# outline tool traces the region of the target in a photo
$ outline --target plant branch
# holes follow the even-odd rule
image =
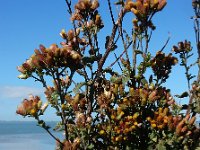
[[[115,65],[115,62],[116,64],[126,51],[126,48],[122,53],[121,55],[120,53],[120,56],[116,58],[116,60],[107,68],[110,68]],[[127,47],[127,49],[130,47],[133,42],[132,40]]]
[[[108,4],[111,17],[113,25],[115,25],[114,17],[113,14],[111,5],[110,0],[107,0]]]
[[[96,78],[99,77],[102,71],[102,68],[105,62],[105,61],[109,55],[112,49],[114,40],[117,30],[119,23],[122,19],[124,15],[124,13],[123,9],[122,9],[119,15],[119,17],[117,21],[113,26],[113,27],[110,39],[109,38],[108,46],[105,53],[101,59],[100,60],[98,66],[97,74]]]
[[[119,67],[122,72],[123,70],[118,60],[120,59],[117,59],[121,57],[117,57],[116,53],[114,53],[116,59],[116,63],[117,62]],[[125,52],[125,51],[124,50],[124,52]]]
[[[38,126],[42,127],[45,131],[46,130],[49,135],[56,141],[62,145],[64,144],[57,138],[49,131],[49,128],[44,121],[39,119],[39,116],[38,116],[34,118],[38,121]]]
[[[170,36],[169,36],[166,42],[163,47],[162,47],[160,51],[162,52],[165,48],[167,45],[170,39]]]
[[[132,52],[133,58],[133,64],[132,79],[132,83],[135,88],[136,86],[135,79],[134,79],[136,72],[136,67],[137,63],[136,65],[137,62],[136,58],[137,59],[136,49],[137,43],[137,38],[135,34],[133,34],[133,39],[132,40],[133,44],[132,49],[133,47],[133,54]]]
[[[127,50],[128,50],[127,45],[124,39],[122,28],[122,20],[120,20],[119,25],[119,34],[122,40],[124,49],[125,51],[126,57],[128,64],[128,68],[130,74],[130,62]]]

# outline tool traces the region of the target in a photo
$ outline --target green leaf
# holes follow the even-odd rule
[[[141,80],[142,85],[144,85],[148,84],[148,81],[144,78],[142,79]]]
[[[52,98],[53,102],[57,104],[58,102],[59,94],[57,92],[53,92],[51,95],[51,100]]]
[[[188,97],[189,95],[187,91],[185,92],[184,92],[180,95],[175,95],[176,97],[181,98]]]
[[[83,57],[82,60],[84,64],[88,64],[89,63],[93,64],[94,62],[95,60],[96,62],[96,57],[93,55],[89,56],[90,57],[87,56]]]
[[[124,1],[122,0],[120,0],[114,3],[116,5],[120,5],[124,6]]]
[[[63,131],[64,129],[64,125],[63,127],[62,122],[58,122],[54,128],[53,130],[56,131]]]
[[[153,75],[150,75],[149,79],[149,83],[152,83],[153,81]]]
[[[17,77],[20,79],[26,79],[30,77],[26,74],[21,74]]]
[[[122,78],[122,83],[125,84],[130,80],[130,74],[128,69],[126,68],[124,68]]]
[[[157,146],[157,150],[167,150],[165,144],[163,140],[160,140]]]
[[[135,53],[138,54],[143,54],[143,52],[139,50],[135,50]]]
[[[113,71],[111,68],[107,68],[102,71],[108,73],[109,73],[109,74],[113,76],[113,75],[118,76],[118,72]]]
[[[88,149],[93,149],[94,147],[93,143],[92,145],[91,143],[88,147]]]
[[[152,132],[150,135],[150,139],[154,142],[157,142],[157,137],[156,133]]]
[[[75,94],[79,93],[79,91],[83,85],[84,86],[86,83],[85,82],[81,82],[77,84],[76,83],[75,89],[74,87],[73,91]]]
[[[122,78],[120,77],[114,76],[113,75],[110,79],[111,82],[117,84],[123,83],[122,82]]]

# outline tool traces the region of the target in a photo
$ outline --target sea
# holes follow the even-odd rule
[[[43,129],[40,127],[36,125],[36,122],[28,121],[0,121],[0,150],[55,150],[55,146],[56,144],[55,140]],[[56,137],[61,138],[62,138],[63,135],[62,132],[58,132],[52,131],[52,132]],[[52,126],[56,124],[56,122],[48,122],[46,123],[50,126]]]
[[[55,150],[55,146],[56,144],[55,140],[51,137],[50,136],[45,130],[40,127],[36,125],[36,122],[28,121],[0,121],[0,150]],[[52,131],[53,134],[57,137],[61,139],[63,138],[63,136],[62,132],[58,132]],[[56,123],[57,122],[47,122],[48,125],[53,127]],[[200,121],[196,124],[199,125]]]

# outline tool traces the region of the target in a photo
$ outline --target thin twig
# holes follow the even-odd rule
[[[115,25],[114,17],[113,14],[111,5],[110,0],[107,0],[108,4],[111,17],[113,25]]]
[[[35,81],[38,81],[42,83],[43,87],[47,89],[47,85],[45,80],[44,80],[43,76],[38,76],[41,78],[38,78],[32,75],[31,77],[35,79]]]
[[[69,13],[71,17],[73,14],[71,6],[71,0],[70,1],[66,0],[64,1],[66,2],[68,9],[68,11]],[[76,40],[77,42],[78,40],[78,35],[76,29],[77,29],[74,19],[72,23],[73,24],[74,32]],[[78,52],[81,53],[81,51],[78,43],[77,47],[78,45]]]
[[[132,79],[132,83],[134,87],[136,87],[136,83],[134,77],[136,73],[136,67],[137,63],[136,65],[137,61],[136,59],[137,59],[136,49],[137,43],[137,38],[135,34],[133,34],[133,39],[132,40],[133,44],[132,49],[133,47],[133,54],[132,54],[133,56],[132,60],[133,58],[133,64]]]
[[[122,20],[120,20],[119,25],[119,34],[122,40],[125,52],[127,61],[128,63],[128,69],[130,74],[130,64],[131,66],[130,62],[129,57],[127,50],[128,50],[127,45],[124,39],[123,31],[121,30],[123,30],[122,27]]]
[[[164,50],[168,43],[171,37],[169,36],[166,42],[163,47],[162,47],[160,51],[162,52]]]
[[[116,60],[107,68],[110,68],[115,65],[115,63],[119,62],[118,61],[123,55],[126,51],[125,49],[122,53],[121,55],[120,53],[120,56],[116,58]],[[132,40],[127,47],[128,49],[132,43]]]
[[[45,130],[46,130],[49,135],[55,140],[62,145],[64,144],[57,138],[49,131],[48,126],[47,127],[44,121],[44,125],[40,126],[41,127]],[[38,121],[38,125],[39,127],[39,122],[43,120],[38,119],[40,118],[39,117],[40,116],[38,116],[34,118]]]
[[[116,58],[118,65],[121,71],[123,71],[122,67],[121,66],[120,64],[119,61],[118,61],[119,60],[117,56],[116,53],[114,53],[115,57]],[[118,60],[117,60],[118,59]]]

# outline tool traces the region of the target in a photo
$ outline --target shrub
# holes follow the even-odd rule
[[[60,34],[63,39],[60,46],[53,44],[47,48],[41,44],[31,57],[18,68],[20,73],[19,78],[23,79],[32,78],[41,83],[45,89],[44,93],[47,100],[43,105],[39,96],[30,96],[29,99],[25,99],[17,109],[17,113],[25,117],[27,116],[35,118],[40,126],[46,130],[57,142],[57,149],[67,150],[76,149],[160,149],[194,149],[198,147],[200,134],[199,128],[195,125],[196,115],[200,112],[199,87],[199,73],[191,88],[191,80],[196,77],[189,73],[192,66],[186,62],[191,56],[192,47],[189,41],[180,42],[172,48],[174,52],[179,55],[181,61],[181,65],[185,68],[188,87],[188,91],[176,96],[180,98],[188,97],[190,101],[188,105],[180,105],[176,104],[175,99],[170,93],[170,89],[163,85],[169,77],[173,66],[177,65],[178,59],[171,53],[167,54],[163,52],[168,42],[153,56],[149,49],[149,45],[151,38],[151,34],[156,28],[152,20],[154,16],[164,9],[167,3],[166,0],[138,0],[134,1],[130,0],[125,1],[121,0],[115,3],[120,9],[117,20],[115,20],[110,0],[107,0],[108,3],[112,24],[111,34],[105,38],[105,53],[99,45],[100,38],[99,33],[104,27],[104,23],[98,11],[100,4],[97,0],[79,0],[73,10],[71,1],[66,0],[68,11],[71,16],[73,28],[67,32],[63,29]],[[61,120],[54,129],[58,131],[63,131],[65,135],[64,139],[58,139],[50,132],[49,127],[41,117],[41,115],[47,115],[45,111],[49,104],[55,110],[57,115]],[[194,21],[196,24],[197,49],[199,53],[199,27],[198,23],[199,1],[192,2],[195,13]],[[134,14],[133,23],[130,34],[123,27],[124,19],[128,13]],[[114,52],[115,58],[110,66],[105,66],[105,62]],[[115,52],[120,45],[124,48],[122,52],[118,57]],[[74,80],[75,76],[80,78],[76,83]],[[49,77],[53,80],[53,84],[49,83]],[[194,65],[200,64],[198,60]],[[113,66],[118,64],[118,69]]]

